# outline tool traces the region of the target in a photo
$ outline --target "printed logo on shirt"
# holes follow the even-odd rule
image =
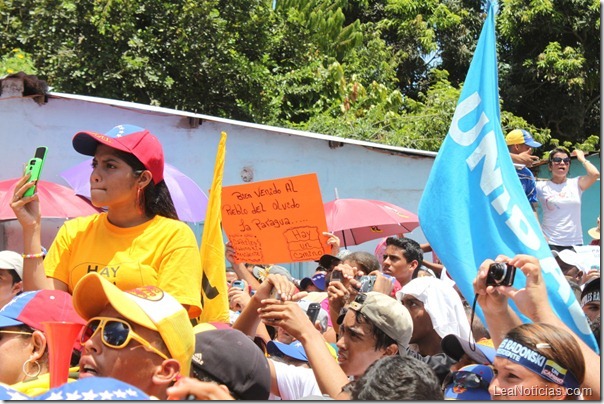
[[[141,287],[127,291],[127,293],[145,300],[154,301],[158,301],[162,299],[164,295],[164,291],[156,286],[145,286]]]

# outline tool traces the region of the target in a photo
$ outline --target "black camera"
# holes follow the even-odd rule
[[[486,285],[499,286],[512,286],[515,277],[516,269],[514,266],[504,263],[496,263],[498,262],[490,264],[486,280]]]
[[[310,303],[306,312],[310,320],[313,324],[315,323],[318,317],[321,307],[319,303]]]

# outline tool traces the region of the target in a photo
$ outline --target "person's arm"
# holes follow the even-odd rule
[[[514,164],[521,164],[526,166],[530,168],[531,167],[538,161],[539,161],[539,157],[537,156],[532,155],[529,151],[525,151],[517,154],[515,153],[510,153],[511,158]]]
[[[342,281],[337,281],[331,280],[327,288],[329,303],[329,314],[336,339],[339,332],[339,325],[337,324],[337,320],[343,307],[347,305],[349,301],[353,300],[358,292],[359,291],[353,288],[351,282],[355,282],[353,272],[353,268],[347,265],[340,264],[333,270],[341,271],[342,275]]]
[[[422,260],[422,265],[430,269],[434,272],[436,276],[440,278],[444,265],[425,260]]]
[[[326,232],[321,233],[325,236],[329,237],[327,241],[327,243],[330,247],[331,251],[331,255],[337,256],[339,252],[341,247],[341,243],[339,237],[337,237],[334,233]]]
[[[547,323],[569,332],[579,345],[585,361],[586,369],[584,381],[580,387],[591,389],[592,395],[583,394],[588,398],[600,400],[600,376],[601,372],[600,363],[600,356],[587,346],[580,337],[575,334],[554,312],[549,303],[546,287],[539,262],[537,258],[527,255],[522,254],[515,257],[508,262],[521,270],[526,276],[526,287],[518,290],[512,287],[497,286],[497,288],[504,295],[514,300],[515,304],[521,312],[533,321]]]
[[[60,281],[46,276],[43,262],[41,238],[41,215],[38,195],[35,194],[29,197],[23,197],[23,194],[35,184],[28,182],[29,178],[29,173],[20,179],[15,186],[13,198],[10,205],[23,230],[23,255],[31,257],[23,259],[23,290],[27,291],[45,289],[57,289],[68,291],[67,285]]]
[[[538,203],[531,203],[531,207],[533,211],[535,217],[538,224],[540,225],[540,222],[538,212]]]
[[[348,383],[348,378],[327,348],[326,343],[319,330],[315,328],[306,314],[295,302],[280,302],[270,299],[263,302],[260,317],[266,324],[281,327],[302,343],[317,382],[323,394],[327,394],[333,398],[340,394],[342,387]]]
[[[298,300],[307,295],[306,291],[295,293],[296,289],[294,284],[282,275],[270,274],[260,286],[251,298],[246,306],[231,327],[240,330],[245,334],[253,338],[256,334],[260,320],[258,314],[258,310],[261,306],[261,301],[269,298],[273,288],[277,289],[281,296],[281,300],[290,300],[294,299]]]
[[[385,277],[381,271],[377,270],[369,273],[370,276],[376,276],[375,282],[373,286],[372,291],[379,292],[384,294],[390,296],[391,292],[393,288],[393,282],[389,278]]]
[[[586,159],[583,151],[577,149],[573,152],[576,156],[578,161],[583,165],[586,170],[587,174],[580,177],[578,182],[581,190],[584,191],[593,185],[600,177],[600,173],[593,163]]]
[[[237,275],[239,279],[246,281],[249,286],[254,290],[256,290],[259,288],[260,284],[256,278],[246,268],[244,263],[240,263],[236,262],[236,254],[235,250],[230,241],[225,244],[225,256],[227,260]]]
[[[523,324],[520,319],[508,304],[508,298],[504,295],[495,286],[486,286],[486,279],[489,267],[494,261],[488,258],[480,265],[478,273],[473,283],[474,291],[478,296],[478,303],[482,309],[486,322],[487,329],[488,329],[495,347],[499,345],[508,331],[517,326]],[[501,256],[496,258],[498,262],[507,261],[507,257]]]

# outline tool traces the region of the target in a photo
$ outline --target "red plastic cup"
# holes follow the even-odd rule
[[[75,341],[83,326],[82,324],[71,322],[56,322],[51,321],[47,322],[42,322],[48,343],[49,359],[50,388],[58,387],[68,381],[69,369],[70,361]]]

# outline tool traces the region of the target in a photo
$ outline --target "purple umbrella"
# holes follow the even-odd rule
[[[188,222],[200,222],[205,220],[205,216],[208,200],[207,196],[194,181],[171,165],[166,163],[164,169],[164,179],[169,190],[178,215],[180,220]],[[75,193],[90,199],[90,176],[92,172],[91,159],[85,161],[62,172],[61,176],[66,180],[70,187],[74,189]]]

